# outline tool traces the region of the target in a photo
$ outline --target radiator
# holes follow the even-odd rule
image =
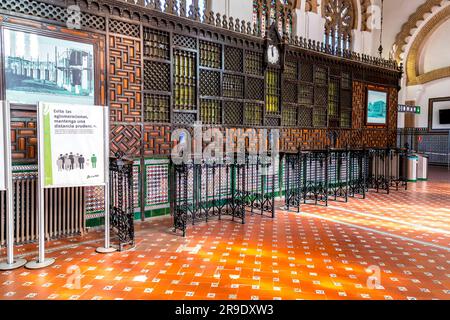
[[[68,236],[83,234],[85,230],[85,199],[84,188],[79,187],[77,188],[66,188],[48,189],[44,190],[45,224],[45,232],[46,240],[60,238]],[[14,225],[14,236],[16,244],[20,244],[29,243],[37,240],[37,232],[38,228],[37,221],[37,178],[35,172],[24,172],[26,173],[14,174],[13,185]],[[0,192],[0,246],[6,245],[6,203],[5,192]]]

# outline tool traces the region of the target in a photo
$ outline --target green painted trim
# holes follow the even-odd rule
[[[86,227],[96,227],[103,226],[104,224],[104,217],[100,217],[96,218],[88,219],[86,221]]]
[[[407,180],[407,182],[415,183],[418,181],[416,180]]]
[[[48,186],[53,184],[53,171],[52,160],[51,141],[50,118],[50,111],[44,107],[43,113],[43,121],[44,125],[43,132],[44,155],[43,159],[44,163],[44,186]]]
[[[146,217],[156,217],[161,216],[170,215],[170,208],[163,208],[161,209],[154,210],[147,212],[146,213]]]
[[[421,181],[428,181],[428,178],[423,179],[425,178],[419,178],[416,180]]]
[[[164,208],[160,209],[147,211],[145,213],[145,217],[148,218],[170,215],[170,208]],[[94,218],[86,219],[86,227],[96,227],[103,226],[104,224],[104,217],[96,217],[98,218]],[[135,212],[134,215],[134,220],[136,221],[140,221],[141,217],[140,212]]]

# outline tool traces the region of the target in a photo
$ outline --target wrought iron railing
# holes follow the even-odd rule
[[[285,192],[285,206],[287,210],[295,210],[299,213],[301,204],[321,204],[327,206],[330,201],[348,201],[349,197],[360,197],[365,198],[368,191],[373,190],[377,192],[384,191],[388,193],[393,189],[398,190],[402,188],[407,189],[407,161],[408,149],[345,149],[331,149],[302,151],[297,153],[285,154],[286,165],[284,174]]]
[[[185,237],[188,224],[194,225],[200,222],[207,222],[214,218],[221,219],[226,216],[231,217],[232,221],[239,221],[244,225],[247,212],[263,215],[268,214],[270,218],[275,218],[275,179],[277,179],[277,170],[268,162],[263,160],[259,157],[254,158],[247,156],[242,163],[236,159],[220,162],[216,161],[197,163],[173,164],[172,201],[172,213],[174,221],[174,231],[180,230]]]

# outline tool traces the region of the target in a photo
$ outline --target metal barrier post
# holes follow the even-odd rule
[[[0,270],[11,270],[19,268],[25,265],[28,262],[24,259],[19,258],[15,259],[14,254],[14,218],[13,193],[12,168],[11,145],[10,113],[10,108],[9,103],[4,103],[0,102],[1,106],[4,126],[3,127],[3,134],[4,142],[3,140],[4,152],[5,181],[6,193],[6,241],[7,261],[0,263]]]
[[[104,243],[104,247],[100,247],[96,249],[96,252],[105,254],[110,253],[117,251],[118,250],[110,246],[110,197],[109,160],[109,155],[110,151],[109,146],[109,111],[108,107],[104,107],[104,139],[105,143],[104,150],[104,171],[105,179],[104,190],[105,222],[105,228]]]

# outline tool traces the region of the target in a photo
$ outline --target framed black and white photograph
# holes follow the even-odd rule
[[[16,30],[4,29],[4,56],[6,99],[12,103],[27,104],[34,104],[38,101],[52,102],[57,103],[67,102],[79,104],[93,105],[95,98],[94,46],[91,44],[55,38],[38,34],[25,32]]]

